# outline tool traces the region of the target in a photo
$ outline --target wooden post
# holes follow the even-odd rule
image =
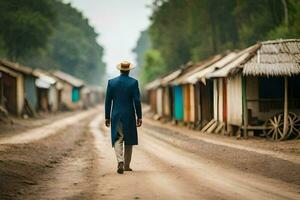
[[[284,78],[284,124],[283,131],[284,137],[287,133],[288,127],[288,78],[286,75]]]
[[[247,100],[247,88],[246,90],[247,86],[246,77],[242,76],[242,98],[243,110],[242,108],[243,112],[243,135],[246,140],[248,137],[248,130],[247,132],[248,124],[248,117]]]
[[[216,117],[215,115],[217,123],[220,122],[219,117],[219,80],[217,79],[215,79],[213,83],[214,85],[214,95],[216,95],[216,102],[214,102],[214,109],[216,109],[216,111],[214,111],[216,115]]]

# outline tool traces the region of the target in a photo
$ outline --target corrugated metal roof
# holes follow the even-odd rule
[[[227,64],[223,67],[213,72],[206,74],[205,77],[208,78],[224,77],[228,76],[230,72],[233,68],[237,67],[242,63],[248,58],[250,57],[254,50],[258,47],[257,45],[253,45],[253,46],[247,48],[243,50],[236,54],[236,56]]]
[[[182,72],[182,69],[178,69],[180,70],[175,71],[172,73],[162,78],[161,83],[161,84],[165,86],[166,85],[170,82],[177,78]]]
[[[8,61],[4,59],[0,59],[0,64],[17,72],[24,73],[22,74],[32,75],[33,71],[33,69],[32,68],[21,65],[19,63],[15,63]]]
[[[61,80],[66,82],[70,84],[75,87],[81,87],[85,84],[84,83],[81,79],[79,79],[71,75],[65,73],[61,71],[54,71],[56,72],[52,72],[52,76],[53,75]]]
[[[154,89],[160,86],[161,85],[161,81],[162,81],[160,77],[159,79],[155,79],[155,80],[149,83],[145,86],[145,89],[148,90]]]
[[[207,67],[208,67],[218,61],[224,56],[221,55],[217,55],[204,61],[195,65],[193,69],[182,75],[173,81],[172,84],[176,85],[181,84],[189,83],[188,78],[194,74]]]
[[[187,77],[186,82],[189,83],[195,83],[199,80],[202,80],[200,81],[205,82],[205,75],[214,71],[218,69],[223,67],[229,62],[236,57],[237,53],[235,52],[231,52],[218,61],[211,65],[198,72],[191,75],[192,76]]]
[[[39,69],[37,69],[33,71],[33,74],[45,82],[49,83],[51,85],[56,83],[57,81],[54,77],[50,75],[46,72],[43,71]]]

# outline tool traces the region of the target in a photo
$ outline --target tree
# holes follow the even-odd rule
[[[152,6],[151,24],[149,28],[150,39],[153,48],[159,52],[165,62],[167,71],[173,71],[181,65],[190,61],[198,62],[212,55],[223,53],[228,50],[241,49],[253,44],[259,41],[282,38],[299,38],[300,34],[300,0],[205,0],[155,0]]]
[[[167,71],[165,63],[159,51],[152,49],[150,50],[148,50],[145,54],[143,67],[142,65],[142,85],[153,80],[157,78],[159,74],[161,75]]]
[[[137,67],[134,71],[135,75],[137,75],[139,74],[144,63],[144,57],[146,52],[151,48],[151,44],[148,30],[147,30],[140,32],[140,36],[137,42],[136,47],[131,51],[136,54],[136,59]]]
[[[47,40],[51,34],[53,27],[55,23],[55,16],[51,4],[51,0],[25,0],[21,1],[17,0],[0,0],[0,33],[3,43],[3,45],[9,58],[12,60],[17,60],[18,58],[26,56],[30,52],[39,48],[45,47]]]
[[[22,62],[32,67],[47,69],[58,69],[85,80],[88,84],[101,85],[106,71],[105,64],[102,59],[104,48],[97,43],[98,34],[95,31],[93,27],[90,26],[88,20],[77,10],[70,5],[72,4],[65,4],[59,1],[53,1],[52,5],[55,12],[56,13],[57,23],[53,30],[53,33],[46,44],[46,48],[40,49],[34,52],[29,56],[23,59]]]

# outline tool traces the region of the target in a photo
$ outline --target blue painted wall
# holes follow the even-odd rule
[[[30,105],[35,111],[37,107],[37,96],[35,82],[36,78],[32,76],[28,75],[25,75],[24,78],[25,92],[25,96],[27,99]]]

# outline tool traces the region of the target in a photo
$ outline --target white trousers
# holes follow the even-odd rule
[[[114,147],[117,160],[118,164],[120,162],[124,162],[125,167],[129,167],[130,165],[132,153],[132,145],[122,145],[124,144],[124,139],[123,126],[121,122],[119,122],[117,126],[117,130],[118,138],[114,144]],[[124,152],[123,154],[123,150],[124,148]],[[123,147],[125,146],[125,148]]]

